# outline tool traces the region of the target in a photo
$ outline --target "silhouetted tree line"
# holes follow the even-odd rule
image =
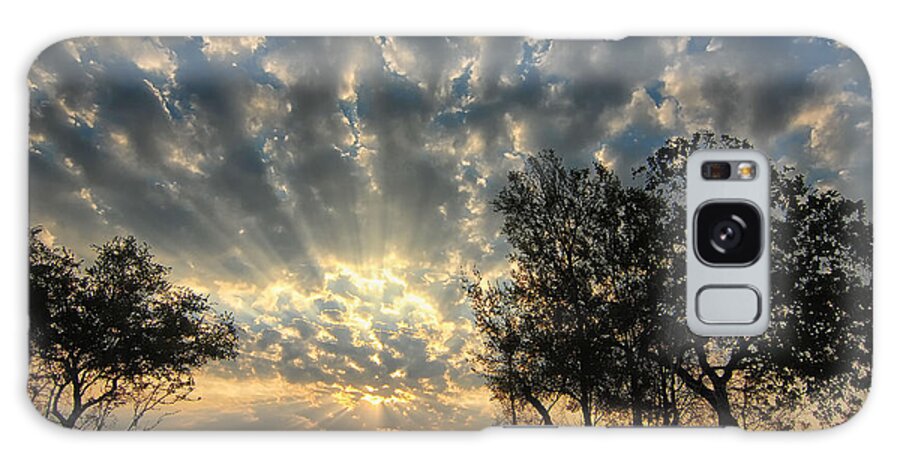
[[[40,239],[42,228],[36,227],[30,231],[29,273],[30,363],[28,390],[32,401],[44,416],[68,428],[102,429],[111,425],[114,411],[123,407],[131,414],[126,429],[153,428],[173,410],[161,412],[147,425],[148,414],[165,406],[198,399],[190,396],[194,389],[194,370],[213,360],[230,359],[236,356],[237,331],[231,314],[216,312],[206,297],[188,288],[173,285],[169,280],[169,268],[155,262],[148,245],[139,243],[134,237],[116,238],[95,248],[95,260],[87,266],[67,248],[49,246]]]
[[[510,279],[486,283],[477,270],[464,281],[482,343],[473,356],[473,364],[504,411],[503,422],[551,424],[575,415],[583,425],[620,424],[643,426],[719,424],[758,428],[809,428],[841,422],[861,405],[870,382],[872,327],[872,230],[862,201],[852,201],[833,190],[816,187],[792,168],[772,168],[771,196],[772,226],[771,325],[762,337],[709,338],[692,335],[685,322],[685,213],[684,194],[687,155],[701,148],[751,149],[747,140],[702,131],[688,138],[672,138],[632,173],[636,186],[625,186],[609,168],[596,162],[591,169],[568,169],[551,149],[528,159],[523,170],[509,172],[507,184],[491,204],[503,218],[502,232],[514,250],[509,256]]]

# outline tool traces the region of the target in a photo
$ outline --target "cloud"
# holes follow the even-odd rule
[[[30,222],[44,225],[54,240],[90,257],[89,245],[126,233],[147,241],[179,282],[210,294],[220,308],[233,310],[244,329],[244,354],[234,363],[211,367],[197,384],[206,398],[170,424],[176,426],[275,428],[480,427],[490,421],[485,392],[465,361],[465,346],[473,340],[471,317],[454,275],[476,263],[489,279],[505,275],[508,248],[490,204],[511,170],[521,168],[525,155],[554,147],[573,167],[605,162],[624,177],[669,137],[708,128],[746,138],[780,162],[796,164],[817,183],[871,201],[871,99],[868,77],[858,57],[840,44],[823,39],[633,38],[620,41],[558,41],[515,38],[212,38],[85,38],[59,42],[43,52],[30,71]]]
[[[380,415],[346,423],[341,428],[465,428],[487,426],[488,417],[483,415],[488,403],[480,382],[467,365],[466,354],[474,340],[472,322],[459,311],[447,310],[461,299],[459,283],[449,274],[438,280],[424,278],[421,269],[394,270],[380,269],[363,274],[336,264],[337,271],[326,275],[320,287],[300,289],[281,281],[263,289],[219,282],[213,294],[227,294],[233,308],[256,316],[244,326],[241,355],[235,362],[223,364],[205,374],[214,383],[223,383],[225,378],[240,384],[257,382],[284,384],[284,396],[310,396],[303,405],[317,404],[326,409],[339,406],[367,417],[366,408],[397,414],[391,421]],[[327,428],[331,418],[324,409],[306,412],[306,418],[317,420],[308,428]],[[456,395],[483,399],[466,406],[456,402]],[[248,416],[232,425],[236,427],[247,426]],[[421,422],[424,408],[429,410],[427,421]]]
[[[822,39],[771,38],[751,40],[733,38],[704,40],[693,39],[695,48],[706,42],[704,51],[681,54],[668,66],[661,79],[663,84],[662,94],[676,99],[688,131],[706,127],[744,137],[778,161],[795,164],[812,175],[815,180],[840,183],[843,192],[852,198],[871,200],[871,99],[869,79],[862,62],[852,51],[835,42]],[[850,172],[855,182],[847,183],[837,175],[842,171]]]
[[[254,54],[261,47],[265,45],[266,39],[263,37],[241,36],[243,37],[203,37],[202,51],[211,59],[225,60]]]

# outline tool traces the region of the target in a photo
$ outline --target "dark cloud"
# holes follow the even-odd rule
[[[458,270],[476,264],[489,276],[502,276],[508,249],[489,204],[504,184],[507,171],[521,167],[524,155],[554,147],[572,165],[607,162],[624,178],[668,137],[708,128],[745,137],[781,163],[796,164],[819,183],[871,201],[871,98],[866,70],[852,51],[823,39],[636,38],[619,41],[555,41],[514,38],[248,38],[76,39],[49,46],[31,69],[30,222],[44,224],[59,241],[88,256],[88,245],[129,233],[149,242],[180,281],[209,293],[221,307],[235,311],[244,329],[242,357],[210,368],[205,390],[233,411],[199,409],[173,423],[208,428],[426,428],[430,426],[479,427],[487,424],[486,397],[464,359],[473,326],[456,277]],[[236,404],[228,389],[232,382],[253,386],[258,395]]]

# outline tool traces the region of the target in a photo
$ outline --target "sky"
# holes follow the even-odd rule
[[[29,148],[30,224],[45,226],[44,239],[90,258],[90,244],[129,234],[149,243],[160,262],[172,267],[172,280],[210,295],[219,310],[233,311],[241,328],[241,354],[236,361],[212,364],[197,375],[199,401],[183,405],[160,428],[249,429],[480,429],[493,423],[490,398],[466,360],[477,339],[458,276],[476,264],[489,279],[505,276],[508,248],[489,203],[504,186],[508,171],[522,168],[524,156],[552,147],[573,167],[597,161],[612,166],[623,179],[668,138],[706,129],[746,138],[779,164],[797,166],[819,185],[871,204],[872,152],[871,94],[866,68],[853,51],[831,40],[806,38],[631,38],[618,41],[562,41],[519,38],[217,38],[77,38],[53,44],[37,58],[28,76],[31,105]]]

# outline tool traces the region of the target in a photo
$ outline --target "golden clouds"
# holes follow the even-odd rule
[[[232,365],[223,365],[209,371],[198,383],[198,392],[206,398],[205,403],[218,403],[224,410],[267,407],[262,398],[277,385],[283,385],[284,393],[272,401],[285,404],[280,414],[298,414],[310,420],[302,428],[334,428],[337,422],[348,428],[465,428],[488,425],[478,411],[487,407],[487,394],[470,372],[465,357],[467,342],[472,336],[471,322],[452,313],[447,306],[461,304],[461,298],[440,299],[438,289],[454,293],[458,284],[452,276],[439,270],[424,271],[397,257],[387,257],[382,266],[359,266],[323,259],[319,285],[303,286],[287,277],[264,285],[217,281],[212,289],[213,299],[238,312],[239,319],[252,320],[245,328],[243,355]],[[246,402],[239,401],[229,380],[243,389],[254,388],[260,392],[250,392]],[[482,399],[461,408],[456,402],[459,395]]]
[[[623,174],[671,135],[704,128],[749,130],[756,114],[785,114],[785,131],[758,130],[771,155],[802,157],[839,188],[865,189],[870,147],[858,139],[871,134],[864,77],[840,49],[810,70],[802,63],[775,63],[765,71],[784,73],[783,83],[813,83],[817,90],[795,105],[779,105],[785,98],[760,93],[735,104],[728,87],[703,87],[721,72],[749,90],[767,81],[740,66],[761,62],[752,42],[641,38],[612,42],[530,40],[519,38],[212,38],[76,39],[48,48],[29,73],[33,113],[30,138],[32,218],[52,227],[60,242],[85,247],[115,234],[128,233],[148,241],[181,282],[209,294],[221,309],[234,311],[245,332],[245,354],[232,365],[214,368],[197,382],[204,394],[202,422],[309,428],[348,425],[355,411],[394,409],[404,421],[421,420],[411,428],[437,426],[424,410],[460,426],[486,420],[481,405],[486,396],[465,360],[466,344],[473,338],[471,316],[455,274],[476,264],[488,280],[509,275],[504,255],[509,251],[490,203],[510,170],[521,169],[526,154],[554,147],[573,167],[601,161]],[[391,419],[364,419],[359,427],[391,427]],[[754,103],[772,100],[766,111],[755,111]]]
[[[211,58],[222,60],[230,58],[236,58],[242,55],[251,54],[265,44],[265,37],[243,36],[241,37],[203,37],[202,51]]]
[[[129,40],[122,43],[121,46],[128,50],[127,54],[133,57],[134,63],[143,70],[157,74],[171,80],[174,76],[176,67],[174,53],[156,40],[149,40],[133,41]]]

